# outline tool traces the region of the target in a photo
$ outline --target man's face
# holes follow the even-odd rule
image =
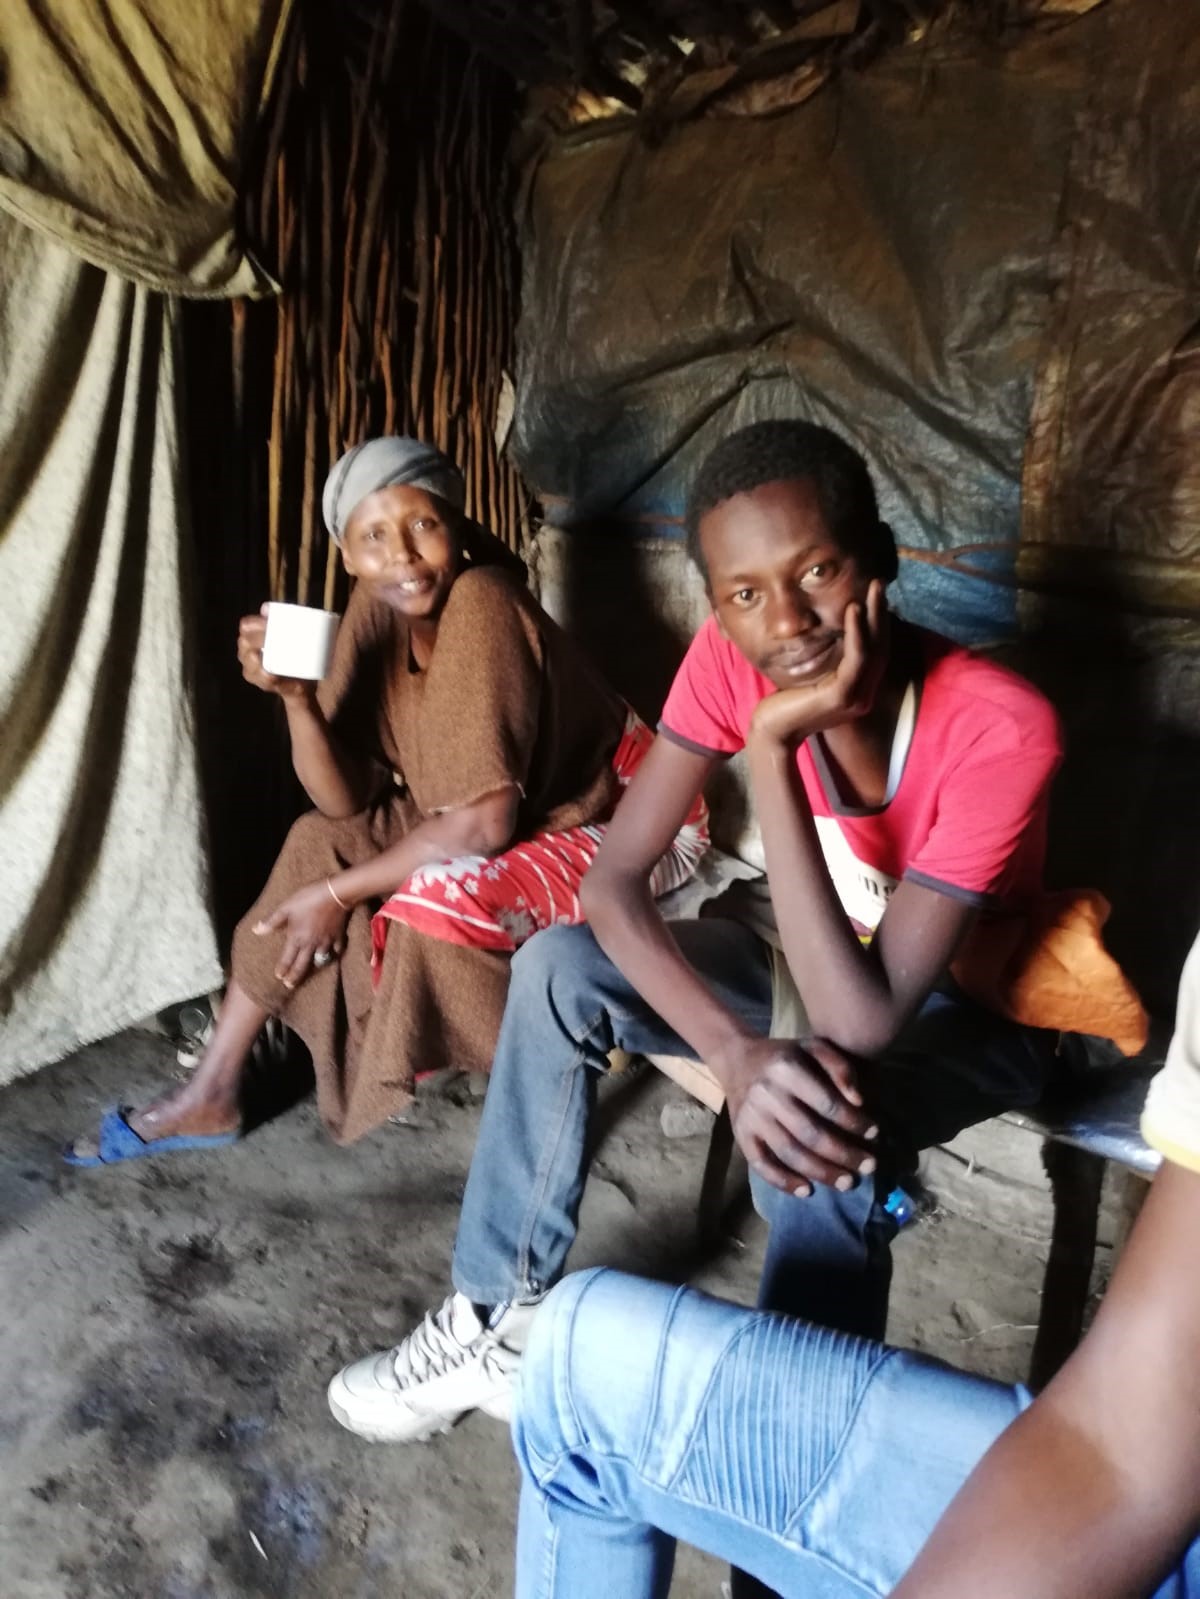
[[[835,541],[821,513],[812,481],[800,479],[775,482],[725,500],[703,516],[698,527],[711,600],[721,631],[755,667],[781,689],[812,683],[836,671],[842,656],[844,615],[849,603],[864,603],[870,580]]]
[[[386,487],[366,497],[353,511],[344,531],[342,550],[345,569],[362,583],[368,584],[374,595],[411,620],[438,618],[458,570],[458,546],[437,500],[421,488],[405,485]]]

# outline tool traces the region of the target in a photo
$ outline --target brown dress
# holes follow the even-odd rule
[[[397,922],[390,925],[377,987],[371,983],[371,904],[357,906],[348,919],[344,954],[288,992],[274,976],[283,935],[255,936],[253,926],[299,888],[371,858],[432,813],[462,806],[512,783],[520,788],[517,837],[604,819],[611,813],[618,787],[611,763],[624,727],[625,708],[515,576],[496,567],[464,571],[451,589],[427,670],[416,669],[404,620],[357,588],[342,620],[332,672],[319,693],[323,708],[342,741],[380,764],[380,791],[367,811],[339,822],[310,811],[292,827],[262,895],[238,925],[233,943],[232,974],[249,995],[298,1033],[312,1053],[320,1112],[334,1140],[347,1144],[410,1103],[416,1073],[448,1065],[485,1071],[491,1063],[508,984],[509,956],[438,941]]]

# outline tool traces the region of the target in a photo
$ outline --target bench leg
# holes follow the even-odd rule
[[[728,1107],[724,1105],[716,1116],[711,1133],[698,1206],[698,1228],[701,1239],[707,1241],[712,1239],[718,1234],[723,1213],[727,1177],[734,1146],[733,1132]]]
[[[1036,1393],[1046,1385],[1072,1353],[1080,1340],[1094,1262],[1101,1190],[1106,1161],[1100,1155],[1046,1139],[1041,1155],[1051,1186],[1054,1210],[1052,1239],[1044,1277],[1040,1317],[1031,1362],[1030,1385]]]

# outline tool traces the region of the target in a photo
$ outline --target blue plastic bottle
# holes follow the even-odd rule
[[[884,1209],[894,1220],[898,1228],[902,1228],[917,1216],[917,1207],[913,1198],[904,1188],[897,1186],[890,1192],[884,1203]]]

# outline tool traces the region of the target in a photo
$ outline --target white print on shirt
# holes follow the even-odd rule
[[[897,885],[897,879],[863,862],[855,855],[834,817],[815,817],[815,821],[822,852],[833,883],[844,910],[860,932],[874,932],[881,920],[888,901]]]

